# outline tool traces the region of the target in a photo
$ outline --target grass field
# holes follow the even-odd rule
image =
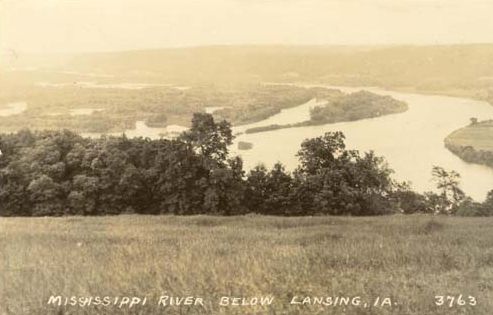
[[[461,218],[418,216],[397,216],[365,218],[318,217],[284,218],[254,216],[234,217],[133,216],[111,217],[17,218],[0,218],[0,314],[421,314],[493,314],[493,218]],[[47,305],[50,295],[73,296],[148,296],[147,305],[125,306],[68,306]],[[297,302],[308,296],[362,297],[360,306],[290,305],[294,295]],[[256,306],[219,306],[222,296],[237,297],[274,297],[272,305]],[[157,302],[162,295],[203,297],[203,305],[162,307]],[[439,295],[460,296],[477,298],[477,306],[436,306],[434,296]],[[391,299],[393,306],[372,307],[376,297]],[[371,307],[362,306],[367,301]]]
[[[476,150],[493,151],[493,121],[487,121],[474,125],[470,125],[455,131],[446,138],[451,144],[464,147],[469,146],[473,147]]]

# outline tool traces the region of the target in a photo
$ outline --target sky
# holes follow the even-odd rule
[[[0,51],[7,51],[45,53],[54,52],[90,52],[209,45],[262,44],[310,45],[418,44],[481,43],[493,43],[493,0],[487,0],[0,0]]]

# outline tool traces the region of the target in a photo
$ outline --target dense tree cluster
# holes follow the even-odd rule
[[[282,165],[278,163],[269,172],[264,166],[258,166],[251,171],[247,178],[247,189],[245,203],[249,209],[257,209],[262,213],[277,215],[305,215],[319,214],[342,215],[377,215],[393,212],[395,209],[392,197],[394,185],[389,176],[391,172],[386,166],[381,158],[375,156],[372,152],[360,156],[357,151],[344,150],[344,137],[342,133],[326,133],[323,137],[306,140],[298,154],[301,164],[292,176],[286,173]]]
[[[382,96],[366,91],[360,91],[331,99],[326,105],[314,107],[310,112],[310,120],[309,124],[313,125],[331,123],[345,121],[351,121],[368,118],[378,117],[384,115],[399,113],[406,111],[408,107],[406,103],[395,99],[389,96]]]
[[[128,213],[174,213],[178,214],[207,213],[226,213],[240,204],[241,194],[234,191],[242,189],[242,178],[241,161],[237,159],[227,160],[227,147],[232,141],[231,130],[226,122],[216,124],[209,114],[195,115],[192,129],[177,140],[128,139],[124,136],[103,138],[96,140],[86,139],[68,131],[46,131],[34,133],[26,130],[14,134],[1,136],[0,143],[3,154],[0,159],[0,215],[56,215],[75,214],[88,215]]]
[[[307,215],[320,214],[343,215],[378,215],[402,210],[407,213],[428,210],[430,201],[424,197],[422,208],[413,208],[423,196],[396,185],[390,178],[391,171],[382,159],[371,152],[362,154],[345,148],[344,134],[337,132],[304,141],[299,152],[300,166],[290,175],[281,164],[276,164],[271,170],[259,165],[246,175],[239,157],[228,157],[228,147],[234,139],[228,121],[216,122],[210,114],[200,113],[194,115],[191,129],[176,139],[153,140],[141,138],[130,139],[126,137],[103,137],[99,139],[88,139],[66,130],[33,132],[26,130],[0,137],[0,216],[13,216],[104,215],[126,213],[157,214],[211,214],[228,215],[254,213],[277,215]],[[444,192],[437,199],[449,198],[451,190],[472,209],[479,206],[455,190],[456,182],[449,174],[436,171]],[[493,205],[493,193],[488,202]],[[451,204],[444,205],[448,211]]]
[[[216,86],[212,84],[203,84],[190,87],[178,87],[144,84],[139,89],[139,84],[95,84],[87,86],[72,83],[75,79],[59,78],[70,82],[52,86],[39,86],[16,84],[0,80],[0,104],[22,101],[28,104],[27,109],[19,114],[0,117],[0,130],[9,132],[18,131],[20,126],[28,125],[38,130],[44,129],[57,130],[65,128],[79,132],[112,133],[134,128],[136,121],[145,121],[147,126],[159,128],[174,124],[183,125],[188,123],[191,115],[195,112],[205,112],[207,107],[216,107],[215,116],[239,124],[260,121],[278,113],[283,109],[299,105],[305,103],[317,95],[313,89],[288,85],[270,85],[250,84],[230,86]],[[94,109],[93,114],[81,115],[74,112],[81,109]],[[50,79],[38,79],[41,81]]]
[[[418,213],[441,214],[465,216],[493,216],[493,190],[488,193],[486,200],[482,203],[476,202],[462,191],[460,187],[460,175],[454,171],[448,171],[443,168],[435,165],[432,170],[432,176],[438,190],[438,192],[426,192],[422,194],[412,191],[408,184],[402,183],[397,185],[394,193],[394,197],[398,204],[400,211],[406,214]]]
[[[361,119],[373,118],[385,115],[401,113],[409,109],[407,103],[395,99],[390,96],[384,96],[372,93],[364,90],[348,94],[343,93],[338,90],[334,90],[317,88],[312,88],[317,94],[317,98],[326,100],[326,104],[316,106],[310,110],[310,119],[306,121],[290,124],[282,124],[284,125],[275,124],[250,128],[244,132],[248,134],[268,131],[294,127],[300,127],[326,124],[340,122],[360,120]]]

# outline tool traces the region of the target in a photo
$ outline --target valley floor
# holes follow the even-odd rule
[[[464,218],[413,216],[362,217],[358,218],[326,217],[285,218],[256,216],[221,217],[201,216],[182,217],[174,216],[127,216],[110,217],[0,218],[0,314],[344,314],[491,314],[493,307],[493,218]],[[94,298],[109,296],[113,304],[115,297],[147,297],[147,304],[143,305],[95,305]],[[159,298],[164,295],[178,297],[194,296],[203,300],[194,306],[158,306]],[[472,296],[477,304],[461,306],[456,300],[452,306],[435,306],[435,296],[457,296],[461,295],[466,304],[472,304]],[[232,306],[232,297],[239,297],[236,303],[253,303],[252,298],[274,298],[269,306]],[[348,297],[353,302],[362,301],[359,305],[333,305],[336,297]],[[81,306],[84,300],[79,300],[75,306],[70,305],[72,297],[93,297],[92,305]],[[62,305],[67,298],[69,306],[48,304],[50,296],[61,296]],[[332,297],[332,306],[316,303],[313,297],[322,297],[325,303]],[[390,307],[384,300],[392,302]]]

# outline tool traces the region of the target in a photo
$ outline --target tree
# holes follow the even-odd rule
[[[32,207],[32,216],[63,215],[62,187],[59,184],[55,183],[51,178],[46,175],[41,175],[40,177],[32,181],[27,188]]]
[[[278,215],[286,215],[291,213],[291,198],[290,193],[292,189],[293,181],[291,175],[287,173],[284,166],[279,162],[277,162],[269,173],[267,179],[266,188],[267,186],[267,191],[265,203],[267,210],[267,214]]]
[[[26,184],[24,181],[23,176],[11,168],[8,168],[0,170],[0,216],[32,216],[32,209],[30,206],[26,191]]]
[[[491,215],[491,210],[486,206],[486,202],[482,204],[483,203],[476,202],[471,198],[466,196],[457,209],[454,214],[460,216],[486,216]]]
[[[440,195],[441,205],[439,205],[437,211],[441,213],[451,214],[455,211],[460,204],[460,202],[464,200],[466,194],[459,188],[460,178],[460,174],[454,171],[447,171],[443,168],[438,166],[433,166],[432,171],[432,175],[433,179],[436,183],[436,188],[440,191]]]
[[[486,200],[484,201],[484,205],[493,210],[493,190],[490,190],[487,194]]]
[[[295,173],[294,199],[298,200],[299,205],[295,208],[304,211],[328,214],[375,215],[391,211],[390,200],[390,194],[393,188],[393,183],[390,177],[391,171],[386,164],[383,158],[375,156],[374,152],[368,152],[361,156],[358,151],[345,149],[343,132],[328,132],[324,136],[304,141],[298,155],[301,164]]]
[[[402,213],[406,214],[421,213],[426,213],[431,212],[430,208],[425,195],[416,192],[412,190],[410,182],[394,182],[394,188],[391,195],[391,198],[396,205],[397,210]]]
[[[267,170],[264,165],[258,165],[250,171],[247,177],[246,184],[245,203],[250,211],[260,213],[275,215],[287,215],[291,214],[292,203],[291,202],[291,196],[293,185],[293,179],[290,174],[286,173],[285,168],[280,162],[276,163],[271,171]]]
[[[206,158],[214,161],[218,164],[223,164],[227,158],[228,152],[228,146],[232,144],[233,137],[230,123],[224,120],[218,123],[215,122],[213,116],[207,113],[194,113],[190,130],[185,132],[178,138],[191,146],[198,154]]]
[[[98,214],[98,211],[102,211],[102,209],[99,209],[100,201],[99,203],[100,188],[99,179],[98,177],[83,175],[78,175],[73,178],[72,189],[68,196],[68,202],[71,210],[71,214],[86,215],[94,215]]]
[[[228,160],[228,167],[218,168],[212,169],[209,176],[204,196],[204,202],[203,206],[207,213],[227,215],[241,214],[245,212],[246,208],[242,203],[244,197],[245,189],[243,179],[243,163],[240,157],[236,157]]]
[[[266,211],[264,202],[267,197],[267,184],[268,178],[267,171],[266,167],[262,164],[260,164],[251,169],[247,176],[246,183],[245,203],[247,207],[251,212],[262,213]]]
[[[344,144],[345,137],[343,133],[338,131],[339,132],[328,132],[323,136],[303,141],[300,149],[297,154],[301,165],[300,165],[299,170],[304,173],[312,175],[327,167],[331,167],[339,155],[343,153],[345,149],[345,142]]]

